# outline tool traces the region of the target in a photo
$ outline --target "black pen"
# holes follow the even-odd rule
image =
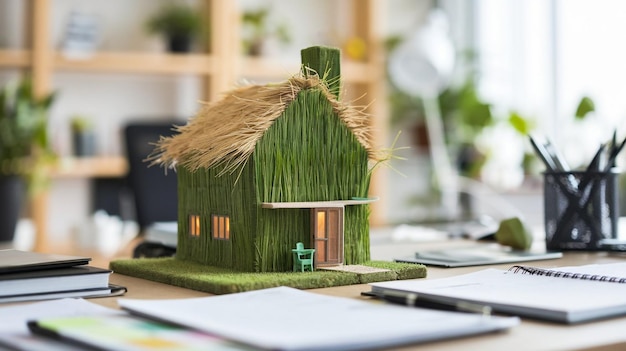
[[[586,173],[587,172],[601,171],[602,156],[606,146],[605,144],[601,144],[599,148],[594,156],[592,160],[586,169]]]
[[[614,153],[617,149],[617,129],[615,129],[612,135],[610,152],[609,153],[609,158],[612,158]],[[616,166],[615,161],[614,159],[611,163],[610,161],[611,167],[615,167]]]
[[[570,171],[569,165],[566,162],[564,158],[560,153],[560,152],[551,141],[550,139],[546,139],[544,146],[545,149],[552,158],[558,170],[564,172]]]
[[[615,167],[615,162],[616,158],[622,150],[626,144],[626,138],[620,143],[619,147],[615,142],[610,150],[608,163],[604,171],[607,172],[611,169],[609,168]]]
[[[537,155],[543,162],[549,172],[555,172],[559,171],[555,162],[549,152],[545,149],[544,145],[539,143],[530,135],[529,138],[531,145],[535,151]]]
[[[560,155],[557,149],[549,141],[544,144],[543,143],[539,143],[531,136],[529,136],[530,143],[536,153],[544,163],[548,172],[552,172],[556,173],[569,171],[569,166],[567,166],[564,159]],[[566,178],[572,188],[576,190],[579,186],[577,179],[573,175],[569,174]]]
[[[492,311],[490,306],[462,301],[450,302],[445,302],[413,293],[385,291],[379,295],[380,298],[390,303],[403,305],[413,307],[417,307],[440,310],[462,312],[476,313],[481,314],[485,317],[490,316]]]

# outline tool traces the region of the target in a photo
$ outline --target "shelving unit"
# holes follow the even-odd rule
[[[202,99],[213,101],[225,90],[230,89],[239,76],[281,80],[298,71],[299,64],[287,65],[265,58],[254,58],[240,57],[239,12],[236,1],[204,0],[204,13],[211,25],[208,53],[175,54],[131,52],[98,52],[85,59],[69,59],[53,49],[50,43],[50,28],[53,0],[28,0],[26,31],[30,35],[28,48],[24,50],[0,49],[0,67],[29,70],[33,80],[35,94],[42,96],[53,90],[54,73],[62,71],[100,73],[162,74],[170,75],[193,74],[202,78]],[[350,15],[353,23],[352,34],[364,39],[368,46],[367,59],[361,63],[345,60],[342,64],[342,76],[345,84],[350,86],[351,95],[366,95],[368,101],[374,101],[367,111],[374,116],[384,116],[384,78],[382,42],[380,34],[380,25],[382,5],[380,0],[350,0]],[[126,170],[125,160],[121,156],[110,158],[97,158],[84,160],[62,159],[50,174],[54,177],[78,177],[123,176]],[[32,204],[31,215],[34,221],[37,235],[35,251],[45,251],[48,245],[46,228],[48,201],[47,194],[41,194]],[[385,146],[386,129],[383,117],[372,118],[374,145]],[[372,184],[372,195],[383,190],[381,177],[374,177]],[[380,223],[381,219],[376,216],[377,211],[373,211],[372,224]],[[373,206],[383,206],[379,203]]]
[[[29,56],[29,52],[22,50],[4,50],[0,49],[0,67],[15,68],[26,68],[30,66],[31,61]]]
[[[114,178],[126,176],[128,169],[128,165],[126,159],[120,156],[108,157],[81,157],[77,158],[71,157],[61,158],[50,170],[50,175],[53,179],[58,178],[88,178],[97,177]]]

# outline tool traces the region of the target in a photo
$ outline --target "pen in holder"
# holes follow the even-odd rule
[[[612,170],[606,172],[596,171],[544,172],[544,207],[546,238],[546,249],[551,250],[599,250],[599,240],[617,237],[617,222],[619,213],[618,188],[618,171]]]

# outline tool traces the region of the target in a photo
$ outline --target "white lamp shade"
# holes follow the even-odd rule
[[[447,87],[453,73],[455,61],[455,51],[447,32],[447,23],[445,15],[440,10],[433,10],[430,14],[426,24],[398,46],[391,54],[389,64],[389,74],[394,85],[404,92],[412,96],[429,97],[434,97]]]

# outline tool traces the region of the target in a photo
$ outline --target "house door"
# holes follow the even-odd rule
[[[333,265],[343,264],[343,252],[343,208],[316,208],[312,209],[312,227],[313,245],[315,249],[315,258],[314,262],[316,266]]]

